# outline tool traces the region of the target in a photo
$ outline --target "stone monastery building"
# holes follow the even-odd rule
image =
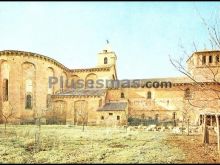
[[[108,43],[105,49],[98,53],[98,64],[93,68],[70,69],[53,59],[46,56],[34,53],[14,50],[8,50],[0,51],[0,113],[10,116],[11,113],[10,121],[20,124],[33,123],[40,117],[45,124],[73,124],[78,125],[84,122],[89,125],[123,125],[133,119],[164,121],[171,121],[173,120],[180,121],[184,119],[184,115],[189,115],[191,123],[198,124],[201,122],[201,114],[206,111],[211,112],[219,112],[220,108],[219,93],[220,89],[219,85],[220,75],[217,71],[220,65],[219,57],[220,51],[203,51],[193,53],[187,61],[188,72],[192,75],[192,79],[186,76],[180,77],[149,79],[142,79],[140,87],[135,86],[133,82],[130,87],[112,86],[105,85],[100,88],[94,87],[90,87],[88,81],[93,80],[96,84],[98,80],[116,80],[114,82],[120,82],[117,73],[117,67],[116,63],[117,59],[115,52],[111,50]],[[80,88],[76,87],[72,88],[65,85],[61,85],[60,80],[62,76],[62,82],[83,80],[85,82]],[[146,82],[154,82],[154,88],[145,85]],[[162,82],[168,82],[170,86],[158,86]],[[0,114],[0,122],[3,122],[4,117]],[[54,82],[51,87],[49,81]],[[215,80],[211,76],[215,74]]]

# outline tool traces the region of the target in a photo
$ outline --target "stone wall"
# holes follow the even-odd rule
[[[53,99],[53,103],[51,104],[55,105],[56,102],[63,101],[63,102],[65,105],[65,114],[66,122],[68,124],[76,124],[74,125],[80,124],[80,121],[86,116],[88,116],[88,119],[86,120],[86,124],[91,125],[95,125],[97,120],[97,109],[103,105],[104,104],[103,100],[105,99],[105,96],[96,97],[94,96],[87,96],[83,97],[73,96],[54,96]],[[48,118],[51,114],[51,112],[48,112]],[[56,111],[56,109],[52,109],[51,111]]]
[[[48,74],[48,68],[51,68],[54,72],[54,76],[60,76],[66,71],[66,68],[60,64],[50,59],[43,56],[38,55],[27,52],[11,51],[0,51],[1,70],[2,68],[2,62],[6,63],[9,67],[9,77],[4,77],[6,73],[1,72],[0,95],[3,96],[3,91],[2,87],[3,79],[8,78],[8,101],[4,101],[1,99],[0,104],[2,105],[2,109],[7,109],[10,104],[16,112],[16,119],[20,120],[28,119],[33,120],[34,116],[36,112],[46,108],[46,103],[48,91],[49,91],[48,86],[48,76],[53,76]],[[25,108],[26,97],[29,92],[32,98],[32,108]],[[58,85],[55,85],[54,89],[53,89],[52,93],[60,89]]]

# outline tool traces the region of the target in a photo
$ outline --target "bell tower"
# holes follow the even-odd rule
[[[191,56],[187,61],[188,71],[196,80],[205,81],[213,81],[213,79],[218,80],[219,82],[220,78],[219,70],[220,64],[220,51],[218,50],[206,50],[204,51],[200,51],[194,52]]]
[[[107,43],[104,48],[99,54],[98,52],[98,64],[96,65],[101,66],[103,67],[106,66],[116,65],[116,64],[117,57],[114,51],[112,51],[111,47],[108,40],[107,39]]]

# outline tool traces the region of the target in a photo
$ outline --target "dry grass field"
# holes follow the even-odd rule
[[[219,162],[217,156],[215,155],[215,147],[214,142],[207,150],[200,142],[200,136],[175,135],[168,132],[138,131],[127,131],[122,128],[86,127],[84,132],[82,131],[82,127],[76,126],[70,127],[63,125],[43,125],[39,135],[38,127],[34,125],[9,125],[6,134],[4,132],[4,126],[0,124],[0,163],[184,163],[182,162],[190,163]]]

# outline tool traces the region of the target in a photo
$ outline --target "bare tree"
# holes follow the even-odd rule
[[[187,76],[191,81],[189,84],[193,87],[191,88],[195,88],[205,97],[204,99],[200,99],[198,98],[193,100],[189,99],[188,98],[187,103],[193,107],[200,107],[200,109],[205,109],[210,108],[215,109],[216,114],[217,113],[219,108],[220,108],[215,105],[214,106],[209,104],[209,102],[215,101],[220,99],[220,90],[218,89],[217,89],[211,85],[204,82],[202,82],[198,80],[187,70],[183,64],[182,59],[178,60],[180,61],[176,60],[170,59],[171,62],[174,67],[180,72]],[[218,82],[216,70],[212,70],[214,69],[208,65],[204,66],[210,71],[209,77],[212,77],[212,81],[214,84],[215,85],[219,85],[219,82]],[[208,138],[207,134],[206,136],[207,130],[207,126],[205,121],[203,124],[203,128],[204,134],[205,132],[204,138]],[[206,143],[208,140],[206,139],[204,140],[202,140]],[[219,138],[218,140],[218,146],[219,144]],[[206,76],[207,75],[203,76],[206,77]],[[218,118],[215,119],[218,120]]]
[[[191,107],[194,106],[190,104],[190,100],[192,95],[189,87],[185,88],[187,87],[177,86],[178,88],[178,90],[182,91],[184,93],[182,103],[183,103],[182,116],[182,135],[183,133],[183,129],[185,126],[186,124],[187,130],[187,135],[189,135],[190,130],[189,128],[191,116],[190,113]]]
[[[78,100],[75,104],[75,111],[77,118],[76,116],[77,120],[77,124],[81,124],[83,126],[82,130],[84,133],[84,128],[86,124],[87,126],[88,118],[88,111],[87,102],[83,100],[79,101]]]
[[[9,102],[8,106],[1,109],[3,110],[0,111],[0,115],[3,119],[4,127],[4,131],[6,135],[7,125],[10,119],[15,118],[16,118],[16,111],[10,102]]]
[[[77,111],[77,116],[79,117],[79,121],[82,125],[83,127],[82,131],[84,132],[84,128],[86,124],[87,126],[88,116],[88,111],[84,110],[85,109],[81,109]]]
[[[219,130],[219,117],[217,113],[220,108],[218,105],[210,105],[209,103],[214,101],[215,102],[220,100],[220,90],[218,87],[220,84],[219,79],[218,77],[220,73],[219,72],[220,65],[217,65],[214,69],[212,66],[205,63],[204,65],[205,71],[200,73],[207,81],[202,81],[197,79],[185,66],[185,61],[183,56],[180,56],[178,59],[174,59],[170,57],[170,61],[171,63],[175,68],[177,70],[188,78],[189,78],[190,82],[189,84],[203,95],[203,99],[197,98],[193,100],[190,99],[186,101],[193,107],[199,107],[202,109],[211,108],[215,111],[216,115],[217,127],[217,134],[218,150],[220,149]],[[215,19],[214,25],[208,24],[205,19],[201,16],[199,12],[198,12],[201,19],[204,25],[208,32],[210,45],[211,45],[212,49],[220,49],[220,38],[219,27],[218,18]],[[203,127],[204,135],[203,142],[206,143],[208,142],[207,129],[206,115],[204,116],[205,118],[203,123]],[[183,54],[190,58],[189,54],[185,51],[184,47],[181,44],[181,48],[183,52]],[[196,52],[197,50],[195,43],[193,41],[193,45]],[[207,84],[206,82],[209,80],[213,85]],[[200,62],[203,60],[199,58]]]
[[[40,151],[41,147],[41,131],[42,119],[45,119],[46,117],[46,112],[52,108],[50,107],[46,107],[48,108],[40,108],[37,110],[35,110],[34,117],[35,123],[38,128],[36,132],[35,133],[35,152],[36,152]]]
[[[128,120],[129,122],[130,112],[129,114],[130,109],[129,108],[125,110],[124,109],[125,122],[124,120],[125,124],[124,127],[126,130],[127,133],[127,129],[129,125],[129,124]],[[127,101],[130,102],[130,100]]]

